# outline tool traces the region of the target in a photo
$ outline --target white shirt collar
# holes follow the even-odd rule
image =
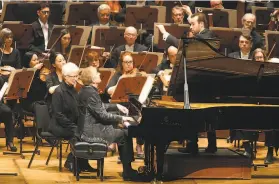
[[[100,22],[100,26],[109,26],[109,22],[105,24],[101,24]]]
[[[248,61],[249,57],[250,52],[245,55],[240,51],[241,57],[241,59],[247,59]]]
[[[133,52],[134,50],[134,44],[130,46],[129,45],[125,45],[126,52],[127,51]]]
[[[39,19],[38,19],[41,26],[48,26],[48,22],[45,23],[45,24]]]

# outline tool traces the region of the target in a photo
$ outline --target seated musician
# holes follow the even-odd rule
[[[118,146],[120,158],[123,165],[123,172],[122,176],[124,180],[129,180],[137,178],[137,171],[133,170],[131,166],[131,162],[133,161],[133,151],[132,138],[127,136],[128,132],[124,129],[115,128],[113,127],[119,123],[121,123],[126,126],[130,123],[128,122],[134,120],[130,117],[117,115],[108,112],[108,110],[116,110],[120,111],[125,114],[129,112],[127,108],[119,104],[103,104],[100,97],[98,93],[98,85],[101,81],[100,77],[100,73],[98,73],[96,68],[91,66],[82,70],[80,78],[84,85],[84,87],[80,90],[78,98],[80,106],[82,111],[86,112],[85,116],[86,116],[84,123],[81,127],[83,127],[81,131],[81,140],[88,142],[94,142],[94,140],[100,139],[107,143],[108,145],[112,143],[118,143]]]
[[[0,38],[1,42],[0,55],[1,56],[0,65],[2,67],[3,71],[8,70],[5,72],[1,72],[1,76],[2,75],[6,75],[2,77],[6,80],[7,80],[10,73],[9,71],[22,68],[21,67],[21,58],[18,49],[12,47],[13,41],[13,34],[11,30],[7,28],[5,28],[0,31]]]
[[[95,25],[106,26],[112,26],[111,21],[110,23],[111,11],[110,6],[106,4],[102,4],[98,7],[97,11],[98,21],[94,24],[93,23],[93,27]]]
[[[253,61],[266,62],[267,60],[267,58],[264,50],[260,48],[256,48],[258,49],[255,49],[252,55],[252,59]]]
[[[243,29],[246,29],[250,31],[250,35],[252,39],[251,38],[252,44],[251,52],[252,51],[253,51],[257,48],[262,48],[264,45],[262,37],[256,32],[255,26],[256,20],[256,16],[250,13],[247,13],[242,17],[242,21]]]
[[[191,15],[190,23],[190,31],[193,35],[194,37],[203,39],[214,38],[215,38],[215,36],[213,32],[206,28],[208,27],[207,22],[205,14],[201,13],[196,13]],[[166,31],[163,25],[159,25],[159,23],[157,26],[159,30],[163,35],[163,40],[167,41],[165,42],[173,46],[178,47],[179,41],[180,40],[176,38],[170,34]]]
[[[253,55],[251,48],[252,50],[252,39],[253,38],[249,37],[243,35],[240,35],[238,42],[239,50],[240,51],[230,53],[228,56],[229,57],[231,57],[237,59],[244,59],[249,60],[247,59],[252,59],[252,53]]]
[[[178,6],[174,6],[172,9],[172,15],[173,23],[178,24],[183,24],[184,22],[184,11],[182,7]]]
[[[59,86],[63,79],[62,78],[62,68],[63,66],[66,62],[62,54],[58,52],[51,52],[49,59],[50,63],[54,69],[54,71],[49,74],[46,78],[46,87],[48,91],[47,97],[46,99],[50,109],[51,107],[51,97],[57,87]]]
[[[62,70],[62,75],[63,80],[59,86],[57,87],[52,95],[52,112],[51,121],[49,127],[49,131],[53,133],[56,136],[61,137],[65,139],[69,139],[73,138],[76,134],[77,130],[77,124],[79,115],[78,104],[78,94],[74,87],[78,78],[79,68],[73,63],[70,62],[63,65]],[[90,171],[95,172],[93,171],[97,171],[89,165],[88,160],[79,159],[79,171]],[[67,158],[66,163],[65,161],[64,167],[71,171],[73,170],[73,155],[70,153]]]
[[[228,57],[232,57],[232,58],[248,60],[248,59],[252,59],[252,52],[251,50],[252,46],[252,42],[251,37],[246,37],[248,36],[241,35],[239,38],[239,49],[240,49],[239,51],[228,54]]]
[[[154,71],[159,77],[163,85],[164,86],[159,86],[160,95],[161,94],[166,93],[169,85],[171,74],[172,73],[166,72],[172,70],[174,65],[176,61],[176,57],[178,50],[176,47],[172,46],[169,46],[167,50],[167,57],[163,59],[163,60],[154,70]]]
[[[114,92],[115,91],[118,80],[122,77],[129,76],[133,76],[137,75],[137,68],[134,68],[134,63],[133,58],[131,52],[125,52],[121,55],[120,62],[121,60],[120,67],[120,71],[115,73],[114,75],[111,79],[109,83],[106,88],[106,92],[111,96]],[[137,139],[137,148],[136,146],[137,153],[137,157],[141,157],[140,158],[144,157],[142,146],[144,144],[142,139],[138,138]]]
[[[13,152],[16,152],[17,150],[13,143],[14,131],[14,125],[12,111],[9,106],[8,106],[1,101],[0,102],[0,124],[4,122],[5,128],[6,144],[7,150],[9,150]],[[0,77],[1,83],[0,88],[1,90],[3,83],[4,85],[4,80],[1,80],[2,78]]]
[[[116,68],[118,65],[119,60],[121,52],[123,51],[138,52],[146,51],[149,49],[143,45],[136,43],[136,41],[138,34],[136,28],[135,28],[131,26],[125,29],[124,36],[126,43],[125,45],[121,45],[115,48],[112,53],[111,55],[111,59],[109,59],[106,63],[105,68]]]
[[[67,29],[62,29],[60,34],[60,38],[58,42],[56,44],[55,50],[56,52],[60,52],[64,57],[67,60],[69,56],[70,48],[71,50],[71,38],[70,31]]]
[[[268,29],[272,31],[278,31],[279,29],[279,20],[278,22],[279,18],[279,12],[278,10],[274,10],[274,11],[275,12],[271,13],[270,18],[269,27]]]
[[[33,112],[33,103],[37,101],[43,101],[45,97],[47,91],[45,83],[45,78],[47,74],[46,75],[40,72],[43,67],[43,63],[39,61],[37,54],[36,54],[32,52],[28,52],[24,55],[23,59],[23,63],[26,67],[31,68],[35,68],[36,70],[35,74],[28,93],[27,94],[27,98],[23,99],[22,98],[22,103],[23,109],[29,112]]]
[[[85,60],[86,61],[81,64],[81,68],[85,68],[91,66],[98,68],[102,66],[99,65],[101,64],[100,61],[102,59],[99,54],[98,52],[94,51],[90,51],[86,54],[85,59]]]
[[[31,51],[41,54],[45,56],[48,56],[47,51],[46,53],[48,42],[53,26],[53,25],[50,21],[49,23],[50,8],[49,4],[45,3],[40,3],[39,9],[37,10],[38,20],[32,23],[32,39],[30,40],[29,49]]]

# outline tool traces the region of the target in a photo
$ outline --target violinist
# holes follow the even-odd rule
[[[131,52],[126,51],[121,55],[120,62],[121,60],[120,67],[120,71],[114,74],[114,75],[111,79],[106,89],[106,92],[110,95],[112,95],[114,92],[115,91],[118,80],[122,77],[134,76],[137,75],[138,71],[138,69],[136,68],[134,68],[134,61]],[[137,144],[136,149],[137,153],[137,157],[142,158],[144,157],[142,146],[144,143],[142,139],[138,138],[137,139]]]
[[[87,55],[86,56],[86,61],[88,64],[88,66],[93,66],[91,67],[99,68],[100,66],[100,60],[101,58],[98,52],[94,51],[90,52],[89,51]]]
[[[59,86],[62,81],[62,67],[66,62],[62,54],[58,52],[51,52],[49,60],[51,64],[54,69],[54,71],[49,74],[46,78],[46,85],[47,91],[48,91],[46,100],[50,106],[51,100],[51,96],[54,92],[57,87]]]
[[[116,68],[118,65],[118,61],[120,57],[121,52],[123,51],[138,52],[147,51],[148,49],[146,46],[136,43],[136,38],[137,40],[138,34],[137,29],[131,26],[125,29],[124,36],[126,43],[125,45],[121,45],[114,49],[111,55],[111,59],[107,61],[106,65],[103,67],[108,68]]]
[[[47,91],[46,87],[45,82],[41,80],[40,73],[40,71],[43,67],[43,63],[39,61],[37,54],[32,52],[28,52],[24,55],[23,60],[24,63],[28,63],[30,69],[31,68],[35,68],[36,70],[35,74],[28,93],[27,92],[27,97],[26,99],[22,99],[22,103],[23,109],[27,110],[25,111],[33,112],[33,106],[34,102],[39,101],[43,101]]]
[[[98,18],[98,22],[97,22],[93,25],[108,26],[112,26],[110,22],[111,13],[111,9],[109,5],[107,4],[102,4],[98,7],[97,14]]]
[[[5,28],[0,31],[0,42],[1,46],[0,51],[0,66],[8,69],[9,70],[21,69],[21,62],[20,55],[19,51],[15,48],[12,47],[13,41],[13,34],[11,30],[7,28]],[[8,75],[11,73],[9,72],[3,72],[2,75]],[[6,78],[8,78],[7,76]]]
[[[254,51],[252,55],[252,60],[254,61],[265,62],[267,61],[267,57],[264,50],[260,48],[258,48],[255,50]]]
[[[71,35],[69,30],[67,29],[62,29],[61,32],[60,37],[61,35],[60,39],[56,45],[55,50],[56,52],[60,52],[64,57],[67,60],[69,56],[69,54],[71,47]]]

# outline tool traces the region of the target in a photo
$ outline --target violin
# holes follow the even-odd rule
[[[112,13],[119,13],[120,12],[122,8],[119,2],[119,0],[115,0],[111,1],[106,1],[106,2],[110,7]]]
[[[0,75],[10,75],[10,74],[13,70],[13,68],[9,66],[2,66],[4,67],[0,67]]]
[[[45,58],[39,59],[39,63],[43,63],[43,66],[40,70],[39,77],[41,81],[45,82],[46,80],[47,75],[48,75],[52,72],[50,68],[45,64],[46,60],[45,59],[47,58],[43,57]]]

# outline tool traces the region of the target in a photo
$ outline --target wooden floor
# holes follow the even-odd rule
[[[85,183],[104,183],[102,184],[111,183],[115,184],[130,183],[135,183],[133,182],[124,182],[120,176],[122,170],[122,166],[116,163],[117,159],[117,155],[111,156],[105,158],[105,168],[104,172],[105,178],[104,182],[100,182],[95,176],[96,173],[91,174],[95,177],[91,179],[82,179],[77,183],[72,173],[71,173],[63,168],[63,172],[58,172],[58,159],[54,153],[48,166],[45,165],[46,158],[50,148],[46,147],[40,147],[41,155],[36,155],[31,168],[29,170],[27,167],[31,154],[25,154],[26,158],[22,160],[19,156],[3,155],[2,152],[7,150],[4,145],[5,138],[0,138],[0,172],[14,172],[18,173],[18,176],[0,176],[0,183],[3,184],[9,183],[26,184],[52,184]],[[194,184],[212,183],[221,184],[264,184],[262,183],[271,184],[279,183],[279,162],[277,161],[272,165],[267,168],[259,168],[258,171],[252,171],[252,180],[211,180],[205,179],[201,180],[187,179],[164,182],[165,183],[172,183],[179,184],[177,183]],[[264,158],[266,153],[266,149],[263,145],[263,143],[258,143],[258,151],[256,163],[263,163]],[[34,148],[31,139],[27,138],[26,137],[24,145],[24,150],[30,150]],[[218,142],[218,146],[223,147],[232,147],[232,144],[227,144],[225,140],[220,139]],[[141,160],[136,160],[133,164],[133,168],[137,168],[143,164]],[[199,140],[199,144],[202,148],[207,145],[206,139],[203,138]],[[63,161],[65,161],[67,154],[64,147],[63,152]],[[179,146],[176,144],[172,144],[172,146]],[[94,167],[96,163],[91,162]],[[17,140],[14,142],[18,145]]]

